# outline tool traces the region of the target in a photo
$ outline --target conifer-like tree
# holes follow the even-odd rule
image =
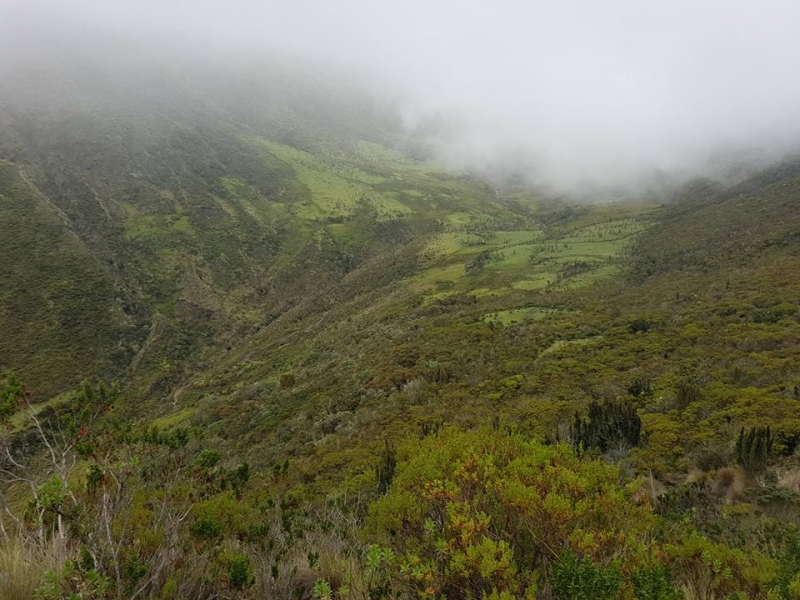
[[[769,456],[771,454],[774,441],[770,427],[754,427],[747,430],[743,427],[740,430],[736,445],[736,452],[739,463],[749,472],[754,475],[758,475],[764,472],[766,468]]]
[[[389,491],[394,475],[397,463],[396,452],[387,440],[379,462],[375,468],[376,477],[378,485],[378,489],[381,494],[385,494]]]
[[[592,402],[589,407],[588,419],[582,419],[577,413],[572,427],[571,438],[576,449],[582,448],[586,450],[596,448],[604,453],[610,450],[631,448],[638,445],[641,431],[641,419],[633,406],[620,402],[612,402],[601,404],[597,402]]]

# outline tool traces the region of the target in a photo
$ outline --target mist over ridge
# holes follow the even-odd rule
[[[403,5],[352,0],[330,3],[307,0],[287,3],[236,0],[223,5],[210,1],[142,2],[83,0],[75,2],[5,0],[0,5],[3,56],[0,63],[20,69],[31,63],[56,67],[51,57],[68,58],[77,71],[85,67],[88,81],[97,60],[115,74],[111,86],[154,63],[174,67],[163,72],[179,74],[178,64],[196,63],[199,69],[236,70],[240,79],[264,77],[266,62],[336,82],[344,89],[367,89],[378,106],[400,113],[406,128],[454,167],[521,174],[531,182],[569,190],[595,186],[643,186],[701,175],[725,177],[746,165],[761,166],[797,149],[800,138],[800,79],[800,40],[795,31],[800,7],[789,1],[743,2],[560,2],[408,2]]]

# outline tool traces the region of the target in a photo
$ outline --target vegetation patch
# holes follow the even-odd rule
[[[483,320],[487,322],[499,322],[506,326],[531,320],[538,320],[543,319],[552,314],[558,312],[556,309],[537,307],[525,307],[527,308],[509,309],[487,314],[483,316]]]

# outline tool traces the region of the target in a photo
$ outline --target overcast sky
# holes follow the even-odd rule
[[[442,151],[454,161],[487,161],[509,156],[532,161],[540,178],[559,184],[587,179],[604,182],[636,178],[655,169],[692,171],[724,149],[750,149],[764,155],[793,148],[800,139],[800,2],[796,0],[483,0],[261,0],[0,0],[0,27],[33,40],[62,36],[87,37],[100,33],[121,44],[124,40],[152,48],[166,41],[212,55],[254,58],[271,54],[298,56],[345,67],[365,74],[376,90],[400,97],[409,124],[437,112],[459,124],[455,133],[442,144]]]

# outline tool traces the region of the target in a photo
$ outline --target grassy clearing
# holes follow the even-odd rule
[[[482,319],[486,322],[499,322],[506,326],[530,320],[540,320],[559,311],[555,309],[532,306],[523,308],[511,309],[485,314]]]
[[[387,181],[385,177],[366,171],[361,168],[340,160],[335,161],[300,150],[258,138],[259,144],[268,148],[271,153],[291,166],[295,172],[298,180],[308,188],[311,195],[311,202],[303,202],[294,208],[296,216],[311,220],[323,218],[350,217],[364,204],[371,206],[376,212],[379,220],[399,219],[412,211],[400,201],[396,193],[376,190],[374,186]],[[371,147],[376,160],[385,158],[374,150],[374,143]],[[399,164],[396,157],[388,161],[390,165]],[[395,156],[387,150],[388,156]]]
[[[647,224],[641,220],[635,219],[620,219],[592,225],[579,229],[569,238],[575,241],[592,242],[601,242],[627,239],[647,229]]]
[[[425,291],[434,288],[443,283],[452,284],[462,279],[465,275],[463,263],[455,263],[446,266],[428,269],[419,275],[407,280],[408,287],[414,291]]]
[[[150,215],[132,214],[123,223],[126,241],[139,241],[157,238],[164,239],[171,239],[175,236],[195,237],[196,233],[188,217],[180,214],[164,215]]]
[[[476,218],[476,214],[465,212],[456,212],[447,215],[445,219],[445,224],[454,229],[466,227],[475,222]]]
[[[622,267],[617,264],[606,264],[594,270],[574,276],[562,282],[562,288],[571,290],[587,286],[595,282],[611,278],[618,274],[622,271]]]
[[[558,274],[554,271],[540,271],[532,274],[524,279],[514,281],[511,285],[513,289],[529,291],[545,289],[557,280]]]
[[[265,199],[254,187],[232,177],[225,177],[220,180],[226,191],[229,199],[238,203],[242,210],[260,225],[268,225],[274,220],[275,216],[285,213],[285,205]],[[216,202],[232,217],[237,217],[237,211],[231,206],[230,202],[219,198],[215,198]]]
[[[52,397],[43,402],[31,404],[29,409],[17,412],[9,418],[9,423],[13,431],[18,431],[23,428],[33,424],[31,420],[31,415],[36,416],[46,409],[51,407],[55,407],[69,400],[74,397],[74,392],[68,391]]]
[[[431,165],[417,161],[398,151],[376,143],[363,140],[360,140],[355,143],[356,155],[370,165],[396,169],[430,169]]]
[[[556,231],[548,234],[542,229],[520,230],[501,230],[473,233],[450,231],[435,236],[425,249],[424,256],[433,262],[430,267],[411,281],[416,290],[435,289],[438,298],[441,294],[470,293],[476,287],[485,288],[496,294],[504,294],[516,290],[528,291],[552,289],[575,289],[614,275],[619,271],[617,263],[635,237],[647,228],[647,222],[637,219],[609,219],[602,223],[591,222],[583,228],[572,230],[566,235]],[[435,284],[446,281],[452,290],[437,289]]]
[[[425,255],[431,258],[455,254],[461,251],[465,248],[478,243],[479,236],[475,234],[449,232],[436,235],[425,249]]]
[[[458,254],[463,255],[475,254],[482,251],[498,251],[508,249],[517,246],[531,245],[538,241],[544,240],[545,233],[540,230],[507,231],[499,230],[480,234],[471,233],[446,232],[435,236],[426,249],[426,255],[430,257],[445,257]],[[515,250],[512,254],[517,254]]]
[[[150,427],[154,427],[160,430],[165,430],[170,429],[187,421],[196,413],[196,409],[188,408],[176,413],[155,419],[150,423]]]
[[[570,340],[559,340],[555,342],[540,353],[538,358],[541,358],[563,350],[594,344],[602,340],[603,336],[596,336],[592,337]]]

